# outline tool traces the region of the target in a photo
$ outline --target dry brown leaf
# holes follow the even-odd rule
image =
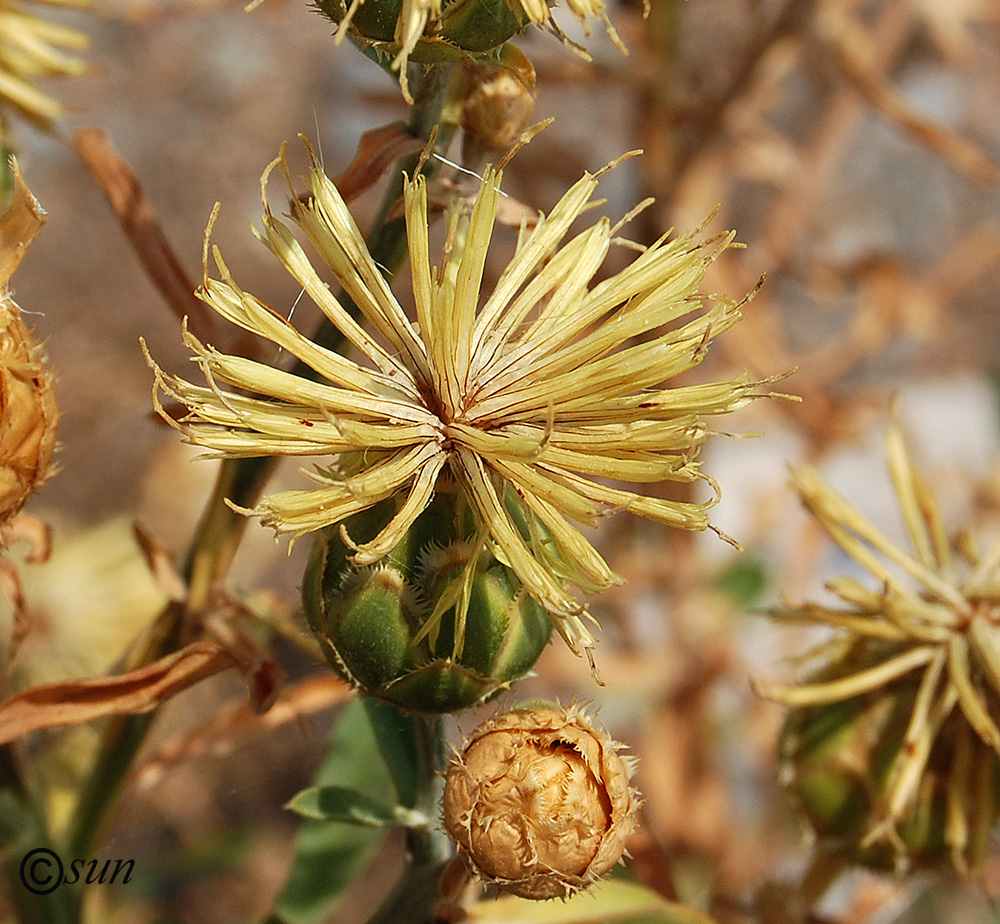
[[[204,616],[202,622],[204,630],[222,646],[240,669],[247,684],[251,704],[255,711],[261,713],[267,711],[275,701],[281,685],[282,673],[268,648],[238,629],[231,618],[244,610],[236,604],[228,610],[221,608]]]
[[[7,546],[19,542],[25,542],[27,547],[26,562],[32,564],[42,563],[48,560],[52,549],[52,531],[50,525],[36,517],[21,513],[5,526],[2,536],[3,545]]]
[[[133,533],[149,569],[158,587],[162,590],[169,600],[175,603],[182,603],[186,601],[188,593],[187,585],[174,563],[169,551],[136,521],[133,525]]]
[[[334,182],[345,201],[349,202],[375,184],[398,158],[419,152],[424,146],[424,142],[409,133],[404,123],[397,122],[363,133],[355,157],[346,171],[335,178]]]
[[[183,762],[204,755],[222,756],[230,752],[242,742],[255,735],[267,732],[288,722],[300,720],[304,717],[345,701],[353,695],[353,689],[330,672],[319,676],[309,677],[286,688],[272,707],[264,714],[255,711],[251,705],[243,702],[229,704],[216,711],[207,721],[193,729],[168,740],[139,769],[136,776],[137,785],[144,788],[152,787],[166,774]]]
[[[27,186],[16,160],[11,158],[11,167],[13,175],[13,188],[11,202],[0,220],[0,288],[5,288],[22,259],[28,247],[46,220],[46,214]]]
[[[109,715],[138,714],[151,710],[170,697],[205,678],[238,665],[232,654],[215,642],[197,642],[141,668],[124,674],[56,683],[30,688],[0,704],[0,744],[9,742],[29,732],[48,727],[78,723]]]
[[[260,713],[266,711],[274,701],[280,686],[282,677],[280,669],[266,645],[253,639],[238,628],[234,617],[243,616],[256,623],[257,617],[254,612],[241,604],[223,595],[204,613],[198,615],[198,628],[202,629],[227,651],[243,673],[253,708]],[[189,590],[169,551],[137,523],[133,523],[133,532],[148,567],[158,586],[174,604],[187,606]]]
[[[188,327],[199,338],[220,346],[213,313],[193,295],[195,287],[188,277],[162,229],[152,203],[145,195],[129,164],[117,152],[104,131],[94,128],[77,131],[74,137],[74,147],[88,169],[94,182],[106,196],[126,236],[139,258],[149,278],[179,319],[188,318]]]

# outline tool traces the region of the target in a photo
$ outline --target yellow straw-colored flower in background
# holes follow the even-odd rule
[[[475,513],[480,542],[515,573],[577,654],[594,646],[571,585],[591,594],[621,581],[572,521],[593,527],[604,515],[624,509],[672,526],[703,531],[713,499],[699,504],[651,497],[607,481],[637,484],[707,480],[696,458],[709,433],[704,417],[732,411],[750,399],[758,386],[746,378],[669,388],[665,383],[702,362],[710,341],[740,320],[740,302],[698,294],[707,266],[731,243],[731,235],[706,240],[662,237],[619,273],[592,284],[621,227],[604,217],[566,241],[570,227],[592,202],[600,174],[585,174],[532,229],[522,228],[513,256],[492,291],[483,291],[483,276],[499,203],[502,172],[487,168],[471,211],[453,211],[441,267],[433,267],[429,253],[427,189],[422,175],[405,181],[405,211],[416,318],[408,318],[365,246],[363,237],[336,188],[313,158],[308,194],[294,195],[284,154],[265,171],[281,166],[289,185],[292,220],[332,272],[363,319],[357,322],[318,274],[292,230],[266,207],[260,237],[356,352],[357,360],[331,352],[306,339],[286,319],[237,286],[216,249],[221,281],[206,277],[198,295],[228,320],[273,341],[317,372],[317,382],[250,360],[221,353],[184,332],[208,383],[199,386],[155,368],[156,388],[189,408],[178,427],[189,441],[229,457],[269,455],[320,456],[348,454],[350,465],[313,473],[318,486],[269,496],[250,512],[278,531],[298,535],[337,523],[390,497],[406,498],[383,531],[362,546],[345,537],[358,566],[372,565],[390,552],[429,503],[444,472],[450,473]],[[530,512],[522,528],[504,502],[512,495]],[[252,395],[222,390],[228,384]]]
[[[809,682],[793,686],[758,685],[758,693],[793,707],[783,742],[797,795],[819,834],[840,843],[838,849],[867,864],[882,865],[887,846],[891,863],[936,864],[940,855],[961,870],[980,868],[990,833],[1000,811],[1000,542],[985,557],[978,554],[967,536],[954,552],[948,541],[939,508],[926,480],[915,469],[898,423],[887,432],[887,461],[911,548],[898,547],[808,466],[794,471],[794,486],[807,509],[846,554],[875,577],[873,588],[845,576],[827,584],[843,605],[808,604],[780,608],[775,615],[789,620],[831,626],[839,631],[834,641],[819,648],[821,669]]]
[[[85,51],[89,44],[89,37],[78,30],[48,21],[36,15],[37,4],[19,2],[15,0],[0,0],[0,98],[34,121],[45,126],[63,113],[63,107],[58,101],[35,85],[36,78],[79,76],[86,71],[87,64],[73,52]],[[88,8],[89,0],[42,0],[54,7]]]

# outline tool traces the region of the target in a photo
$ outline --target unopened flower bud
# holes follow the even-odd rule
[[[347,520],[343,533],[335,526],[318,537],[303,580],[303,598],[306,615],[329,662],[340,675],[366,693],[411,711],[426,713],[454,712],[477,704],[520,679],[532,668],[551,636],[551,622],[546,612],[532,599],[511,570],[496,560],[476,538],[470,511],[447,482],[391,552],[369,567],[352,563],[352,552],[379,533],[395,514],[402,499],[391,498]]]
[[[472,2],[442,4],[440,0],[422,0],[406,3],[401,0],[319,0],[317,7],[337,24],[348,22],[351,36],[363,43],[403,44],[411,36],[413,47],[420,49],[409,56],[412,60],[426,62],[451,59],[460,51],[483,52],[498,47],[526,27],[528,20],[516,3],[513,7],[505,0],[476,0]],[[444,49],[450,45],[450,53]]]
[[[580,707],[563,708],[537,707],[516,710],[490,719],[474,731],[454,758],[447,774],[443,805],[444,824],[470,868],[482,879],[529,900],[563,897],[585,888],[609,871],[623,856],[628,836],[633,832],[639,799],[630,785],[631,765],[617,753],[622,746],[593,724]]]
[[[481,156],[484,160],[492,157],[495,152],[504,151],[514,144],[529,124],[534,110],[534,99],[528,86],[512,71],[499,67],[470,67],[469,83],[463,105],[462,118],[465,161]]]
[[[534,72],[524,56],[506,41],[527,27],[529,21],[520,5],[509,0],[478,0],[446,4],[437,0],[318,0],[317,8],[340,26],[337,32],[338,42],[348,35],[361,49],[369,49],[398,73],[404,98],[412,104],[406,73],[408,62],[427,64],[461,61],[471,64],[488,62],[510,67],[519,73]]]

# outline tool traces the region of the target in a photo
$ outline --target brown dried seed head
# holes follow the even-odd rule
[[[492,153],[507,150],[530,124],[534,109],[534,99],[529,88],[507,69],[498,67],[480,67],[471,70],[466,98],[463,105],[462,122],[466,146],[477,144],[488,158]]]
[[[9,521],[20,509],[31,494],[47,478],[56,441],[58,411],[56,406],[51,376],[46,367],[44,350],[21,319],[20,310],[6,293],[0,296],[0,526]]]
[[[524,898],[543,899],[567,896],[597,880],[620,860],[635,823],[638,795],[630,786],[631,766],[616,752],[621,748],[577,707],[568,709],[542,707],[516,710],[493,718],[476,729],[453,759],[447,775],[443,805],[445,826],[469,866],[485,880]]]

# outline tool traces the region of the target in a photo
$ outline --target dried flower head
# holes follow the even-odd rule
[[[432,269],[428,246],[428,201],[424,177],[405,180],[405,210],[416,321],[409,319],[373,260],[343,198],[314,159],[307,194],[291,196],[291,217],[343,287],[372,333],[351,316],[313,267],[292,231],[265,206],[261,238],[361,357],[356,361],[318,346],[234,282],[216,249],[221,281],[205,278],[198,295],[225,318],[276,343],[316,371],[319,382],[218,351],[184,332],[208,383],[201,387],[155,368],[155,388],[187,406],[189,414],[180,424],[165,416],[189,441],[228,456],[349,454],[350,464],[313,474],[317,487],[271,495],[249,512],[281,532],[300,534],[338,523],[395,495],[406,499],[376,537],[359,545],[342,531],[357,567],[374,564],[395,547],[430,501],[445,465],[474,512],[479,533],[473,538],[514,572],[576,653],[592,650],[593,639],[581,620],[584,609],[567,585],[595,593],[621,581],[570,519],[593,527],[604,515],[625,509],[668,525],[703,531],[714,499],[699,503],[662,499],[608,484],[709,481],[696,459],[708,432],[704,416],[726,413],[748,402],[758,387],[747,378],[670,388],[665,383],[703,361],[711,339],[739,321],[741,303],[723,297],[708,301],[697,289],[706,269],[732,238],[662,237],[617,274],[591,285],[620,228],[604,217],[563,244],[570,227],[591,202],[601,174],[585,174],[530,231],[523,226],[512,258],[491,293],[481,289],[499,199],[501,172],[487,168],[470,212],[453,211],[441,267]],[[504,495],[525,508],[515,518]],[[267,171],[280,164],[292,189],[284,154]],[[224,384],[249,391],[250,395],[224,391]]]
[[[47,21],[30,12],[36,6],[16,0],[0,0],[0,97],[32,120],[44,126],[62,114],[63,108],[59,102],[38,88],[34,82],[37,77],[72,77],[81,75],[86,69],[86,63],[72,52],[84,51],[89,46],[89,37],[78,30]],[[89,0],[41,0],[55,7],[89,7]]]
[[[485,880],[519,896],[532,899],[564,897],[595,882],[623,858],[627,839],[634,829],[639,800],[630,783],[632,763],[617,752],[623,747],[595,725],[578,705],[567,709],[544,707],[524,708],[496,716],[477,728],[454,756],[446,778],[443,806],[444,824],[471,870]]]
[[[9,280],[27,248],[44,221],[44,212],[26,186],[15,162],[11,161],[14,178],[14,189],[11,203],[0,221],[0,527],[9,522],[48,475],[56,441],[58,415],[51,376],[46,366],[45,350],[22,320],[20,309],[10,296]]]
[[[845,605],[840,608],[811,603],[775,611],[782,618],[841,629],[837,640],[818,649],[824,668],[809,682],[796,686],[758,685],[758,693],[794,707],[788,725],[796,733],[785,741],[793,764],[809,765],[811,794],[798,785],[799,792],[826,802],[820,813],[832,818],[832,806],[855,805],[841,820],[858,833],[860,849],[882,844],[892,848],[897,864],[921,858],[935,842],[942,844],[960,870],[978,863],[986,835],[997,816],[1000,733],[995,716],[1000,705],[1000,542],[982,558],[967,540],[956,555],[946,537],[940,510],[926,481],[914,467],[898,423],[887,432],[887,462],[912,550],[898,547],[823,481],[811,466],[794,471],[794,485],[807,509],[845,552],[875,577],[879,587],[871,590],[852,578],[833,579],[827,586]],[[856,756],[863,749],[864,765],[849,768],[844,754],[834,754],[836,780],[820,778],[818,756],[830,747],[832,734]],[[846,786],[842,773],[855,774],[856,786]]]

